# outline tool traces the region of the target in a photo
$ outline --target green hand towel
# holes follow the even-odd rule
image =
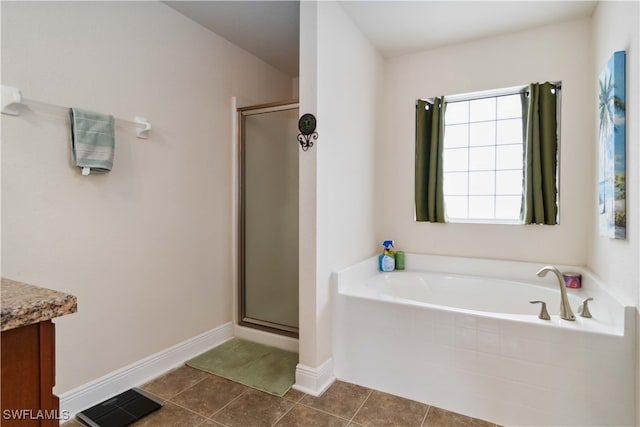
[[[70,108],[70,115],[72,142],[72,148],[74,160],[76,166],[83,169],[83,174],[85,175],[92,171],[103,173],[109,172],[112,169],[113,163],[115,143],[115,136],[114,117],[110,115],[106,115],[76,108]]]

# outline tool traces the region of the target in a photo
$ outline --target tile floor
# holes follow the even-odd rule
[[[164,407],[136,423],[133,427],[253,427],[328,426],[373,427],[377,426],[420,427],[476,427],[495,426],[495,424],[457,414],[438,408],[345,382],[337,381],[320,397],[314,397],[292,389],[282,398],[273,396],[187,366],[183,366],[158,377],[140,388],[164,401]],[[85,425],[75,419],[61,425],[67,427],[79,427]]]

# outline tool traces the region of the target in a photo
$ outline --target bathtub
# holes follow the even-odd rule
[[[579,271],[583,276],[583,288],[567,290],[570,303],[576,315],[576,322],[559,319],[560,294],[555,274],[540,279],[535,274],[543,264],[406,254],[407,272],[379,273],[375,257],[334,274],[333,313],[333,351],[334,373],[337,378],[503,425],[582,425],[633,426],[635,418],[635,306],[614,295],[588,270],[558,265],[561,270]],[[589,306],[593,319],[581,318],[576,309],[587,297],[595,298]],[[545,300],[552,320],[538,319],[540,306],[529,304],[530,300]]]

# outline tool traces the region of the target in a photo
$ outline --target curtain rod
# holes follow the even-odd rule
[[[446,102],[455,102],[468,101],[491,98],[501,96],[505,96],[519,94],[522,90],[526,89],[528,85],[523,86],[516,86],[507,88],[492,90],[474,92],[459,94],[445,96],[443,97]],[[555,89],[561,90],[562,86],[562,81],[557,81],[555,82],[546,82],[552,84]],[[434,96],[430,98],[423,98],[417,99],[428,102],[432,104],[434,100]]]

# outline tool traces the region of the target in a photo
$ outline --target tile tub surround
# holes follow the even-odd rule
[[[48,320],[68,314],[75,313],[77,309],[77,300],[75,296],[61,292],[24,283],[6,278],[1,279],[0,321],[1,325],[0,330],[4,331]]]
[[[457,414],[438,408],[349,383],[337,381],[319,398],[291,389],[283,398],[270,395],[204,372],[186,366],[182,366],[159,377],[142,386],[143,390],[154,395],[164,403],[164,407],[136,423],[132,427],[208,427],[237,426],[246,427],[273,426],[282,427],[331,426],[374,427],[378,426],[417,427],[425,426],[434,427],[495,427],[495,424]],[[85,425],[76,420],[64,423],[62,427],[79,427]]]
[[[619,301],[587,269],[576,269],[583,274],[583,286],[576,295],[594,296],[593,319],[578,318],[574,323],[558,319],[559,300],[547,301],[552,321],[537,319],[537,309],[533,307],[530,315],[493,313],[470,309],[458,309],[382,295],[367,285],[367,279],[379,274],[374,257],[335,274],[333,311],[334,321],[333,359],[336,378],[451,410],[459,413],[508,425],[634,425],[635,321],[634,308]],[[407,254],[407,271],[432,271],[500,278],[557,287],[557,283],[538,279],[535,275],[541,264]],[[557,266],[562,270],[575,267]]]

